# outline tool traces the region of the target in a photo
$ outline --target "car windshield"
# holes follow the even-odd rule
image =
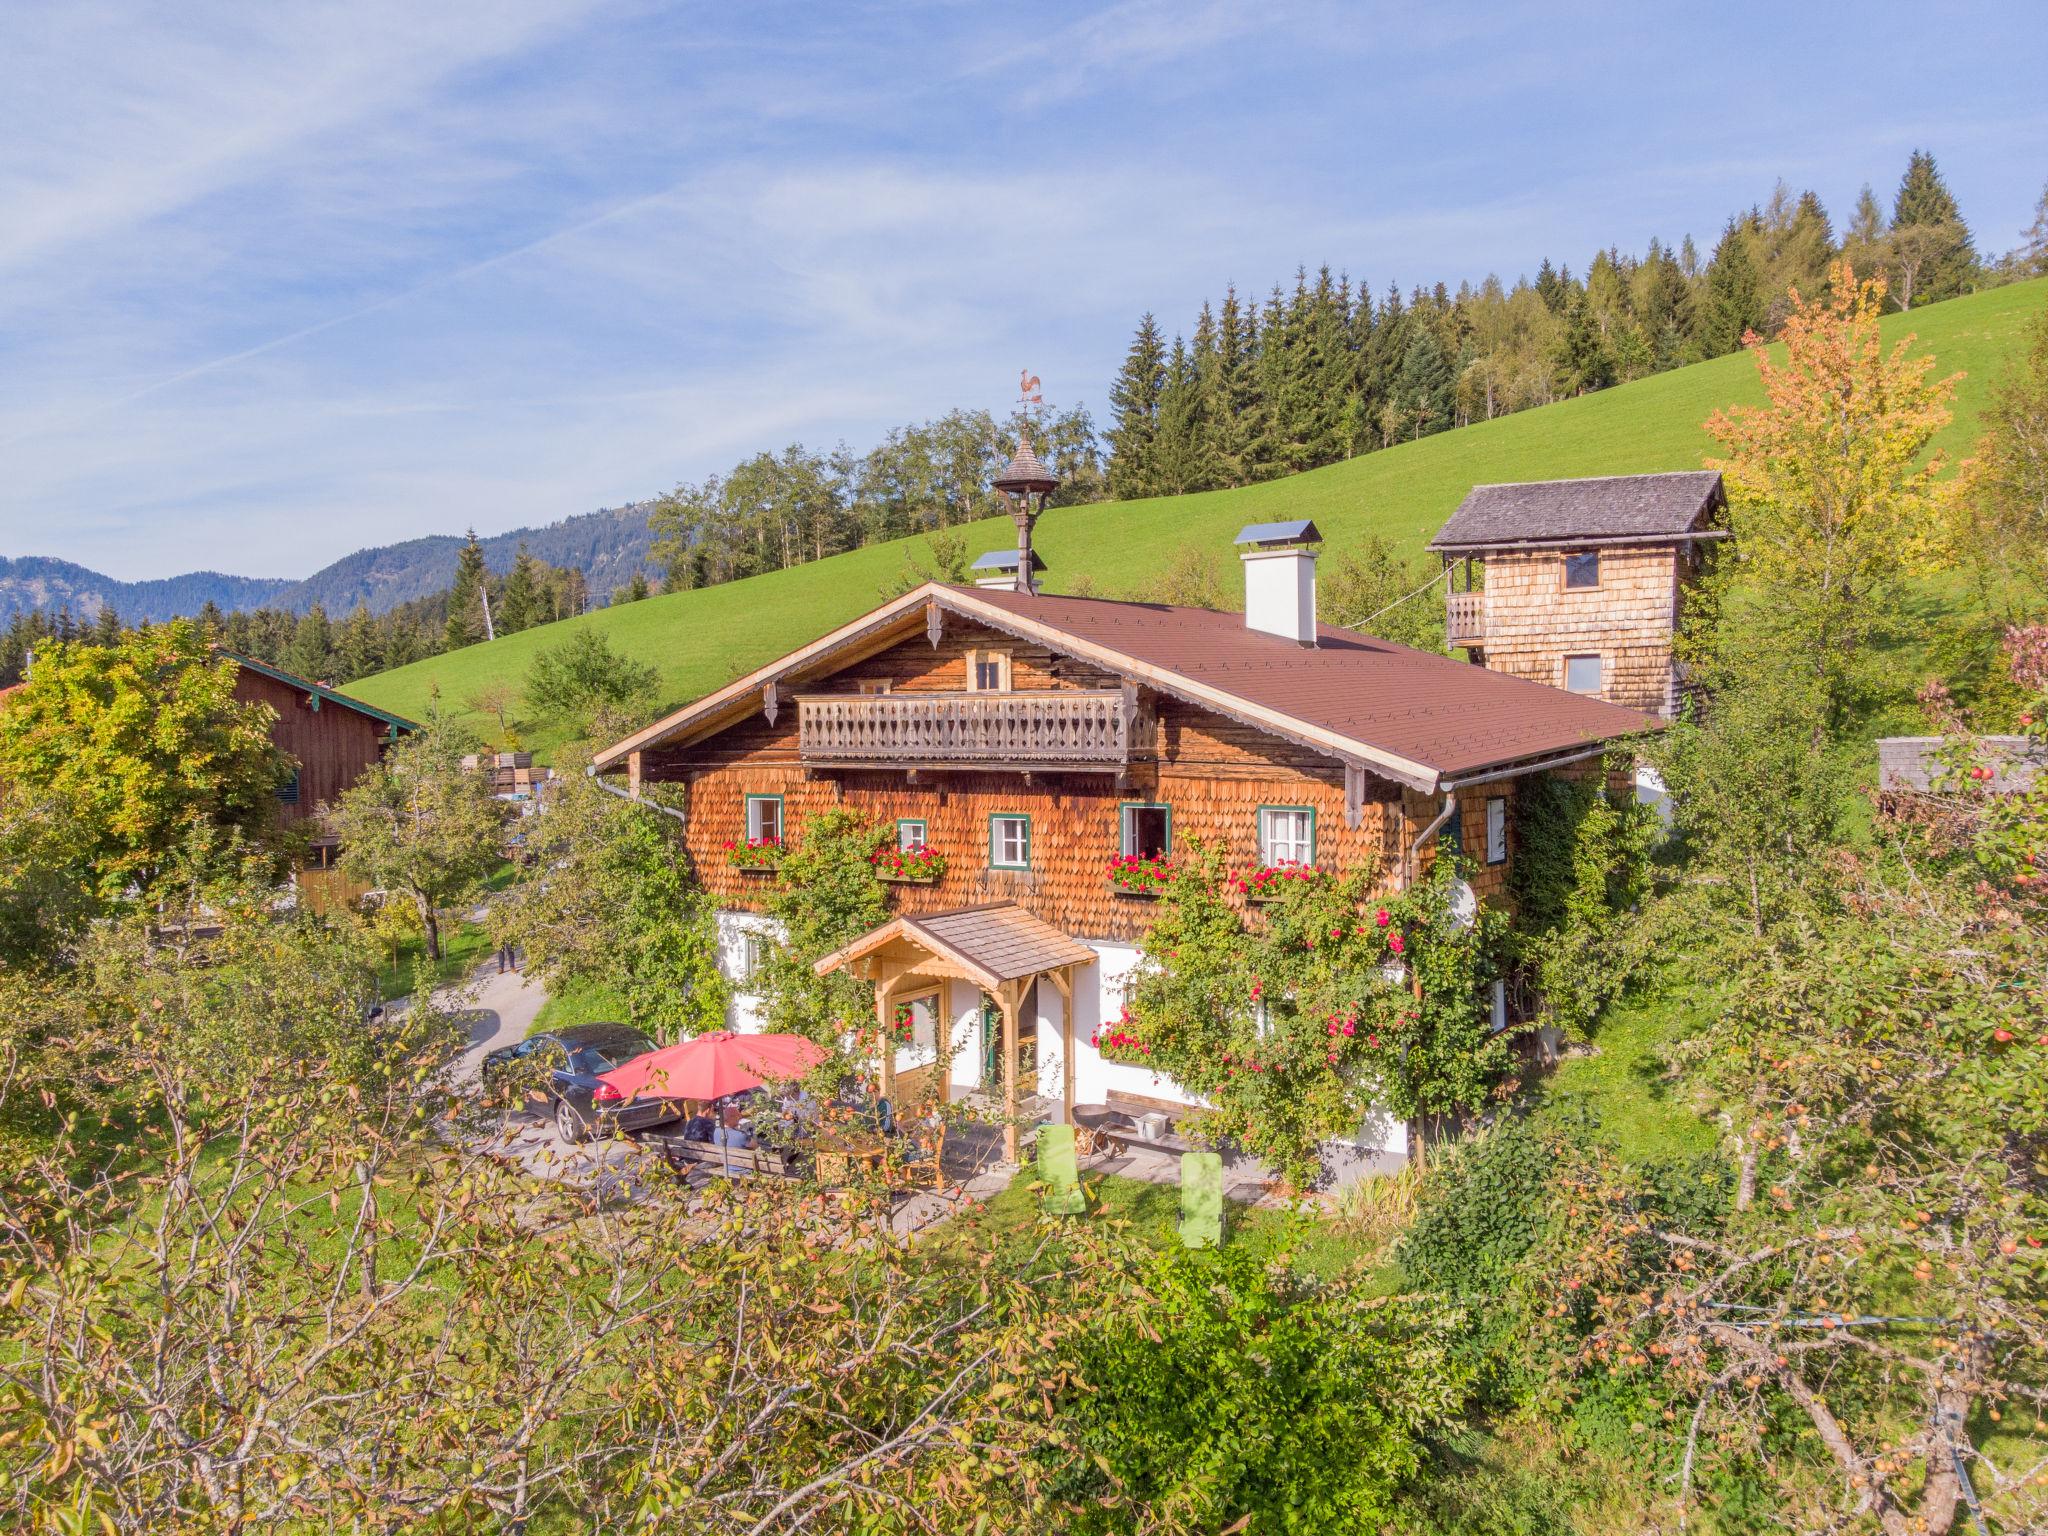
[[[654,1049],[653,1043],[643,1037],[624,1037],[606,1041],[602,1047],[595,1044],[585,1044],[574,1047],[571,1052],[572,1068],[578,1072],[595,1075],[611,1070],[622,1063]]]

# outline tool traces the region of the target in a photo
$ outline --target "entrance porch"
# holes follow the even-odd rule
[[[899,1038],[898,1002],[937,989],[942,999],[948,981],[977,986],[993,1006],[999,1028],[989,1039],[1002,1098],[1004,1156],[1015,1163],[1020,1145],[1020,1077],[1026,1068],[1020,1037],[1024,1001],[1036,982],[1051,986],[1062,1001],[1059,1047],[1061,1119],[1070,1120],[1075,1101],[1076,1023],[1075,976],[1098,961],[1096,951],[1008,901],[913,917],[899,916],[815,963],[818,975],[841,971],[874,982],[882,1094],[896,1100]],[[968,1043],[942,1005],[928,1024],[912,1019],[913,1030],[928,1027],[939,1098],[953,1098],[954,1060]],[[997,1085],[982,1081],[982,1091],[992,1093]]]

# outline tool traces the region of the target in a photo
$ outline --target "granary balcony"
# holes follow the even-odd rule
[[[799,752],[804,764],[817,767],[960,768],[1023,771],[1121,771],[1129,761],[1134,708],[1122,691],[1046,690],[1024,692],[837,694],[799,696]]]
[[[1485,636],[1484,590],[1452,591],[1446,593],[1446,617],[1447,643],[1454,646],[1470,646],[1483,644]]]

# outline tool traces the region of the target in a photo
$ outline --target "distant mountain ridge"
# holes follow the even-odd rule
[[[210,600],[224,612],[266,606],[301,614],[320,603],[332,617],[343,617],[361,601],[375,615],[451,586],[463,536],[433,535],[353,552],[302,580],[245,577],[211,571],[126,583],[65,560],[36,556],[0,557],[0,624],[22,611],[67,609],[78,618],[91,619],[109,603],[122,620],[155,622],[195,614]],[[649,565],[648,502],[573,516],[545,526],[518,529],[480,540],[490,570],[508,571],[522,542],[535,557],[554,565],[582,569],[593,596],[607,594]]]

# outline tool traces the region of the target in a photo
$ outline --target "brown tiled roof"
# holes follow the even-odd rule
[[[815,963],[814,970],[823,975],[901,940],[974,974],[985,986],[1022,979],[1061,967],[1094,963],[1096,951],[1011,902],[1000,902],[917,916],[898,916]]]
[[[830,675],[852,650],[887,634],[916,632],[930,605],[1041,643],[1342,759],[1355,760],[1413,788],[1435,790],[1442,780],[1567,754],[1662,726],[1653,716],[1329,625],[1321,625],[1315,649],[1247,628],[1242,614],[1152,604],[926,584],[663,718],[595,755],[593,772],[619,767],[630,753],[729,723],[758,708],[763,686],[789,678]]]
[[[998,488],[1050,488],[1058,485],[1058,478],[1038,458],[1028,436],[1023,436],[1007,467],[992,483]]]
[[[1724,501],[1720,474],[1710,470],[1476,486],[1428,546],[1438,552],[1577,540],[1670,539],[1693,531],[1708,511]]]
[[[981,590],[961,595],[963,607],[985,606],[1232,698],[1450,777],[1655,729],[1661,722],[1636,711],[1330,625],[1320,625],[1315,649],[1249,629],[1241,614],[1150,604]]]

